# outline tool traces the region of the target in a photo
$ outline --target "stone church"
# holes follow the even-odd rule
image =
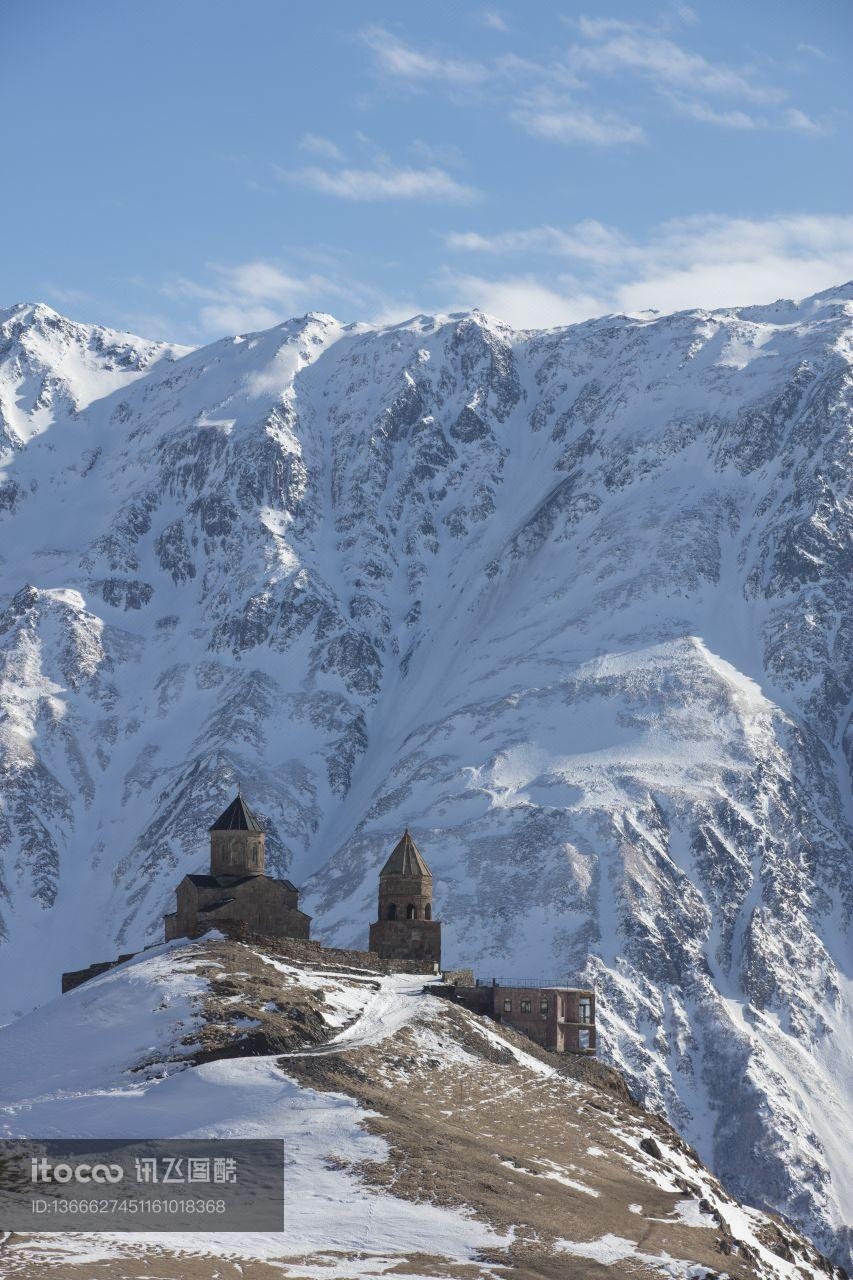
[[[441,950],[441,924],[432,918],[432,875],[407,828],[381,871],[379,877],[378,920],[370,926],[369,949],[383,959],[394,960],[420,961],[440,970]]]
[[[164,917],[165,941],[185,937],[197,937],[214,928],[237,933],[244,930],[273,937],[309,940],[311,918],[298,908],[298,889],[288,880],[265,875],[265,833],[240,792],[210,829],[210,873],[186,875],[177,888],[177,910]],[[441,923],[432,919],[432,875],[407,828],[379,874],[379,919],[370,926],[369,950],[383,960],[408,962],[432,972],[441,966]]]
[[[166,940],[183,937],[193,937],[219,926],[225,933],[232,924],[260,934],[308,939],[311,917],[298,909],[298,890],[289,880],[272,878],[265,874],[265,834],[259,821],[239,793],[210,829],[210,873],[186,875],[177,888],[177,910],[164,918]]]

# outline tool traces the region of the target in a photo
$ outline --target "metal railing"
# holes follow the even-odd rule
[[[475,984],[479,987],[489,987],[494,986],[510,988],[524,988],[531,989],[558,988],[577,989],[587,991],[592,989],[589,983],[576,975],[564,975],[558,979],[534,977],[499,977],[488,981],[477,979]]]

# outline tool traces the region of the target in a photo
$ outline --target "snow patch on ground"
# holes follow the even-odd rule
[[[584,1242],[558,1241],[556,1247],[563,1252],[586,1258],[606,1266],[611,1266],[629,1259],[644,1267],[677,1280],[701,1280],[712,1274],[710,1269],[692,1262],[672,1258],[666,1253],[655,1255],[642,1252],[636,1242],[611,1234],[607,1234],[596,1240]]]

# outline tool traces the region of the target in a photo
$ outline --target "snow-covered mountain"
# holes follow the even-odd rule
[[[59,972],[156,939],[179,876],[206,866],[206,828],[240,780],[269,825],[268,859],[298,883],[325,941],[365,945],[379,864],[408,822],[435,875],[446,958],[496,976],[585,974],[599,986],[604,1051],[742,1198],[784,1211],[839,1261],[850,1257],[853,1184],[850,1153],[853,675],[850,284],[801,302],[660,317],[609,317],[555,331],[518,333],[481,314],[423,317],[380,330],[313,315],[191,352],[69,322],[42,306],[0,313],[0,747],[2,876],[4,999],[10,1015],[56,992]]]
[[[845,1280],[794,1230],[734,1201],[665,1122],[633,1104],[619,1075],[589,1060],[546,1053],[515,1032],[430,994],[422,975],[385,975],[340,963],[295,961],[280,950],[226,942],[219,935],[199,943],[164,944],[0,1030],[0,1055],[4,1064],[0,1132],[4,1135],[195,1137],[274,1137],[284,1144],[284,1214],[280,1231],[267,1233],[19,1234],[0,1244],[3,1277],[78,1276],[91,1280],[179,1274],[192,1280],[251,1275],[254,1280],[365,1279],[382,1275],[517,1280],[644,1276],[652,1280]]]

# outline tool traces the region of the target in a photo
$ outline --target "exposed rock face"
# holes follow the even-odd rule
[[[189,353],[76,325],[36,307],[1,314],[0,395],[6,444],[0,475],[0,836],[5,953],[31,981],[9,993],[19,1009],[55,990],[58,972],[154,939],[179,876],[205,866],[204,831],[240,777],[267,821],[267,869],[299,884],[320,937],[364,947],[379,867],[406,822],[430,855],[447,964],[475,964],[482,976],[582,977],[598,987],[600,1046],[743,1198],[784,1210],[840,1261],[849,1256],[849,1071],[853,721],[853,509],[850,496],[851,286],[800,303],[643,319],[610,317],[554,332],[517,334],[483,315],[425,318],[378,331],[316,315]]]

